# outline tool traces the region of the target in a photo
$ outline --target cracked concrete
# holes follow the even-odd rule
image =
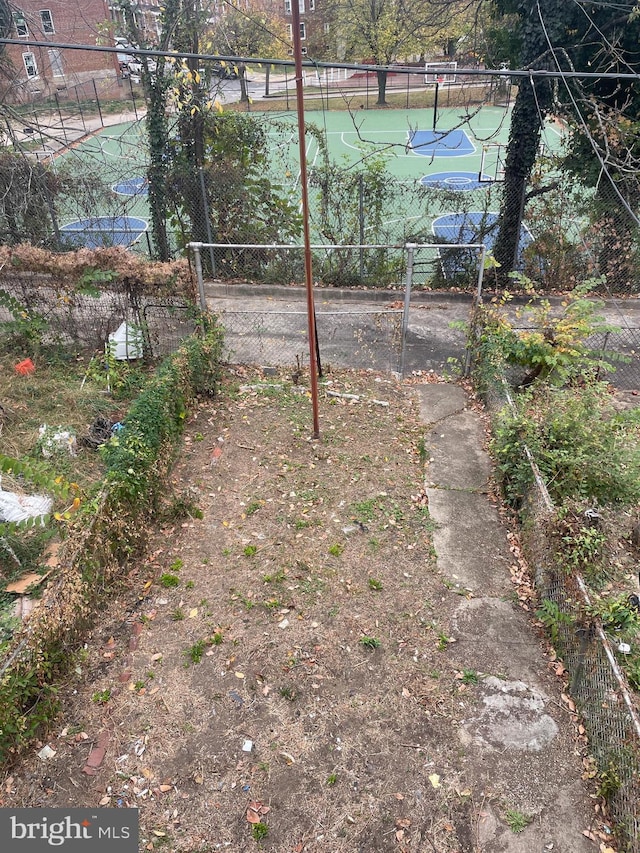
[[[431,517],[435,523],[434,540],[438,568],[451,591],[468,593],[456,609],[452,623],[453,639],[446,652],[460,669],[478,673],[478,683],[471,686],[468,713],[457,732],[460,743],[470,760],[474,803],[481,801],[475,817],[480,853],[531,853],[548,850],[558,853],[591,853],[594,847],[582,833],[592,823],[593,807],[581,776],[581,763],[568,719],[557,698],[562,685],[550,674],[540,641],[526,613],[517,606],[509,571],[512,560],[506,528],[488,491],[492,463],[484,448],[485,428],[462,387],[446,384],[425,384],[416,388],[425,435],[428,462],[425,483]],[[515,834],[505,818],[508,808],[528,816],[530,824]]]

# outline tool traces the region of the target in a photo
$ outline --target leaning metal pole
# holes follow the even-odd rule
[[[302,204],[306,290],[307,296],[307,320],[310,357],[309,361],[313,418],[313,437],[319,439],[318,388],[316,361],[316,333],[310,233],[306,159],[306,147],[303,97],[302,56],[300,34],[300,16],[298,0],[293,0],[292,5],[293,37],[296,89],[300,166],[300,184],[302,192]]]

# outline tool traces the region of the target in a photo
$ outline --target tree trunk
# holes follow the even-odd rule
[[[386,97],[386,89],[388,72],[385,70],[379,70],[375,73],[377,74],[378,92],[378,98],[375,105],[382,106],[387,106]]]
[[[244,103],[248,103],[249,99],[247,87],[246,72],[246,65],[243,63],[239,63],[237,67],[238,67],[238,71],[240,86],[240,102]]]
[[[151,214],[152,234],[157,260],[167,261],[171,258],[167,230],[167,196],[166,191],[168,134],[165,110],[165,94],[160,88],[161,84],[157,79],[147,92],[148,106],[146,125],[149,142],[150,161],[147,173],[148,181],[148,193],[149,209]]]
[[[505,175],[499,227],[493,253],[500,266],[496,271],[500,287],[506,287],[509,281],[508,274],[517,267],[525,195],[528,181],[537,156],[543,123],[550,104],[550,90],[546,82],[536,84],[535,93],[531,81],[524,79],[520,83],[513,110],[505,166]]]

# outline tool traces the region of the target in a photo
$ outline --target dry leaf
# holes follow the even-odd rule
[[[110,804],[111,800],[111,798],[109,795],[105,795],[99,802],[99,806],[104,806]]]
[[[395,793],[394,796],[397,800],[401,801],[404,800],[404,796],[403,794],[398,792],[399,793]]]
[[[428,777],[431,784],[432,784],[433,788],[437,788],[441,787],[440,778],[438,774],[434,773],[435,774],[432,774]]]
[[[396,826],[402,828],[406,829],[410,827],[411,823],[410,819],[406,818],[402,818],[397,820],[396,821]]]
[[[597,843],[598,840],[596,836],[589,830],[583,830],[582,834],[586,837],[593,841]]]
[[[165,837],[166,835],[167,834],[163,831],[157,830],[152,830],[152,832],[155,836],[160,837]]]
[[[172,790],[173,785],[162,784],[159,786],[159,790],[163,793],[167,792],[171,790]]]
[[[192,608],[189,613],[189,618],[196,618],[198,614],[198,608],[196,607],[197,608]]]
[[[235,673],[235,677],[239,679],[243,679],[245,678],[245,674],[243,672],[237,671]]]
[[[400,842],[401,841],[403,840],[404,836],[404,830],[400,829],[396,831],[395,835],[396,841]]]

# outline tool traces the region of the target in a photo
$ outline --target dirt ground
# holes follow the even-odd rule
[[[376,373],[334,373],[321,384],[320,441],[311,440],[311,401],[297,375],[231,370],[217,399],[201,403],[191,417],[166,499],[164,523],[152,531],[148,557],[123,579],[77,661],[76,676],[62,689],[62,709],[47,744],[56,753],[45,760],[37,755],[42,743],[1,781],[0,804],[13,807],[44,806],[137,807],[140,811],[140,849],[198,853],[263,850],[285,853],[374,853],[378,851],[475,851],[484,802],[502,815],[519,813],[502,793],[469,787],[464,747],[455,734],[461,720],[473,714],[480,701],[475,691],[483,673],[455,668],[449,621],[461,598],[436,571],[430,521],[423,490],[425,454],[422,427],[409,388]]]

